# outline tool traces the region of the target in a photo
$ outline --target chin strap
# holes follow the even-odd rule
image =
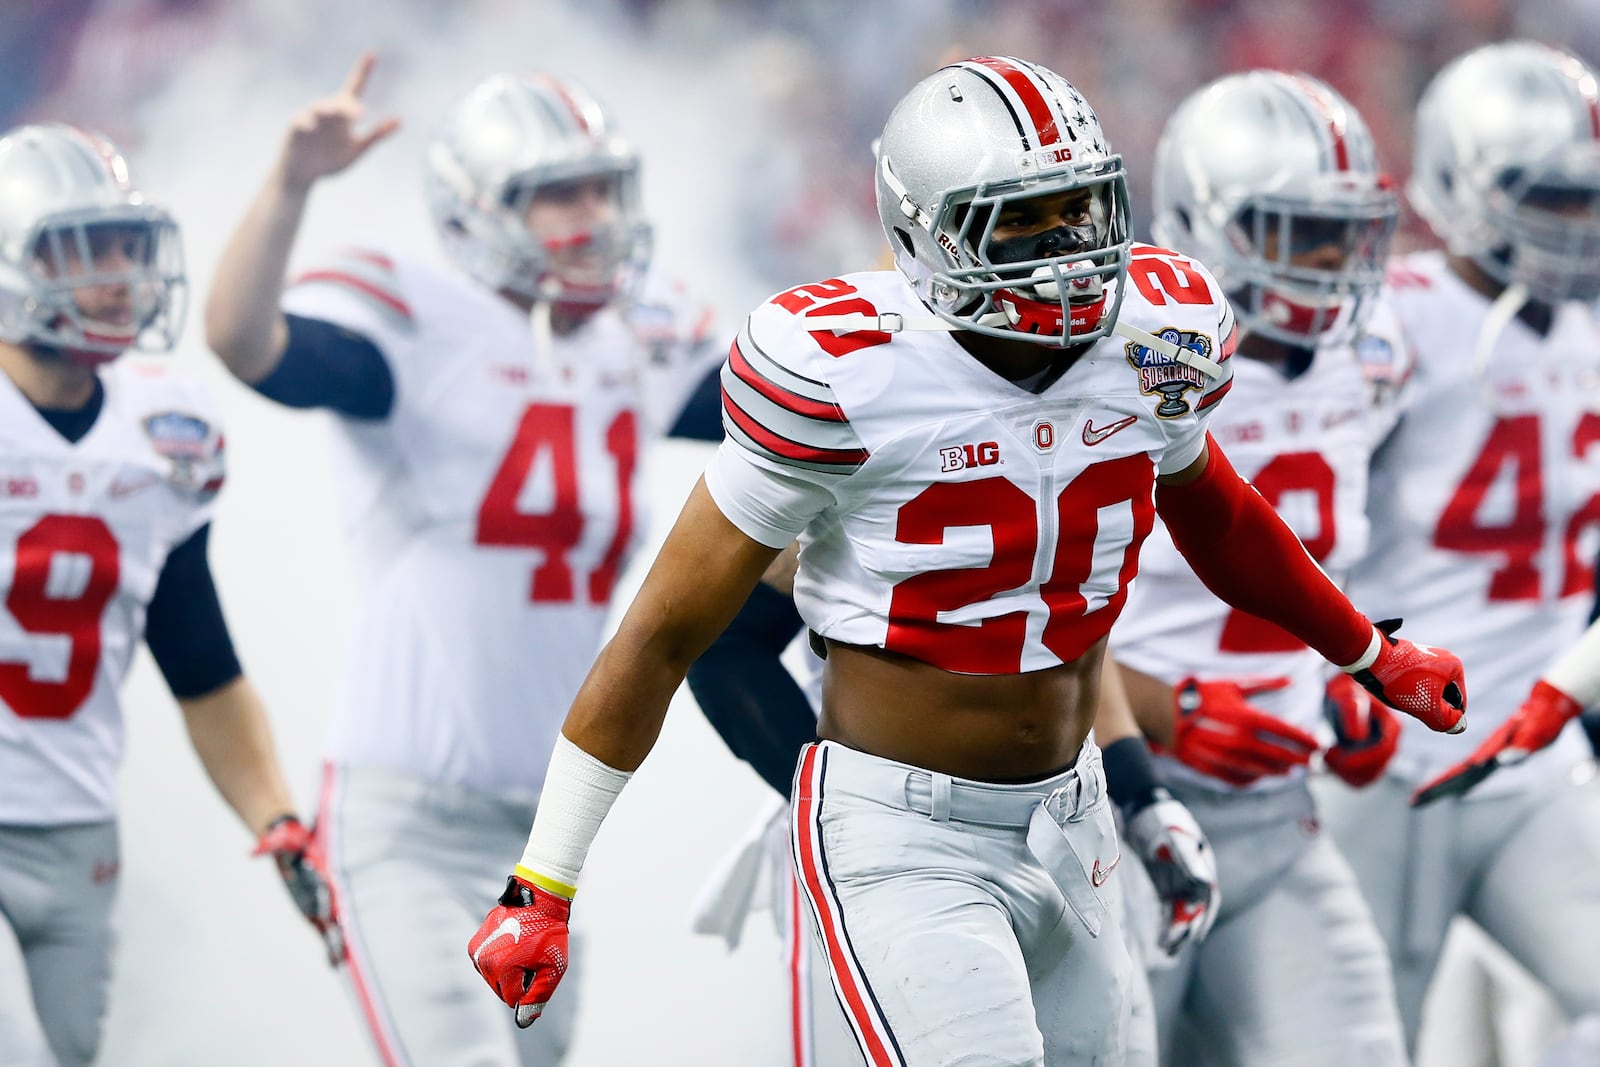
[[[907,331],[959,332],[969,327],[932,315],[907,315],[892,312],[876,315],[857,314],[826,316],[805,316],[807,331],[863,332],[872,331],[892,334]],[[1196,368],[1213,380],[1224,377],[1226,372],[1218,362],[1119,319],[1113,327],[1111,332],[1175,361]],[[1009,324],[1010,320],[1003,312],[992,312],[975,320],[975,326],[1001,326]]]
[[[1482,379],[1492,358],[1495,344],[1501,334],[1528,301],[1530,295],[1527,287],[1517,282],[1507,287],[1494,302],[1486,314],[1476,339],[1471,367],[1471,375],[1474,380]]]

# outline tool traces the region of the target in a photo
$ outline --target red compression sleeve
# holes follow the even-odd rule
[[[1208,461],[1200,478],[1181,486],[1157,485],[1155,504],[1177,547],[1206,587],[1230,605],[1280,626],[1339,667],[1354,663],[1370,650],[1374,631],[1371,622],[1355,609],[1306,552],[1300,541],[1258,492],[1237,474],[1217,444],[1207,435]]]

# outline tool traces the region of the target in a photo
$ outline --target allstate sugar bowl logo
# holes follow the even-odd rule
[[[1202,371],[1134,342],[1129,342],[1126,347],[1127,359],[1138,370],[1141,391],[1146,394],[1160,394],[1162,399],[1156,408],[1157,417],[1176,418],[1189,413],[1190,405],[1183,395],[1189,391],[1201,391],[1207,382]],[[1209,359],[1212,345],[1209,336],[1169,327],[1156,332],[1160,338]]]

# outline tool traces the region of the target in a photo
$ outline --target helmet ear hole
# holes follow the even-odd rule
[[[915,256],[915,249],[912,238],[909,232],[903,228],[899,227],[895,227],[893,231],[895,236],[902,246],[905,252],[909,255]]]

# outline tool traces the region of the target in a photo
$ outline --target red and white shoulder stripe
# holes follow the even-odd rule
[[[826,473],[850,474],[870,457],[827,383],[805,376],[787,367],[755,341],[747,321],[731,348],[721,375],[725,432],[753,453],[778,463]]]
[[[344,250],[331,260],[292,279],[291,286],[328,286],[354,297],[378,312],[393,325],[402,329],[409,329],[413,321],[412,309],[403,296],[394,261],[384,254],[366,249],[353,248]]]
[[[1234,366],[1231,360],[1239,342],[1239,333],[1235,315],[1230,303],[1223,297],[1221,301],[1222,312],[1216,335],[1218,342],[1215,360],[1225,371],[1221,377],[1208,380],[1207,384],[1195,406],[1197,411],[1205,411],[1222,399],[1233,388]]]

